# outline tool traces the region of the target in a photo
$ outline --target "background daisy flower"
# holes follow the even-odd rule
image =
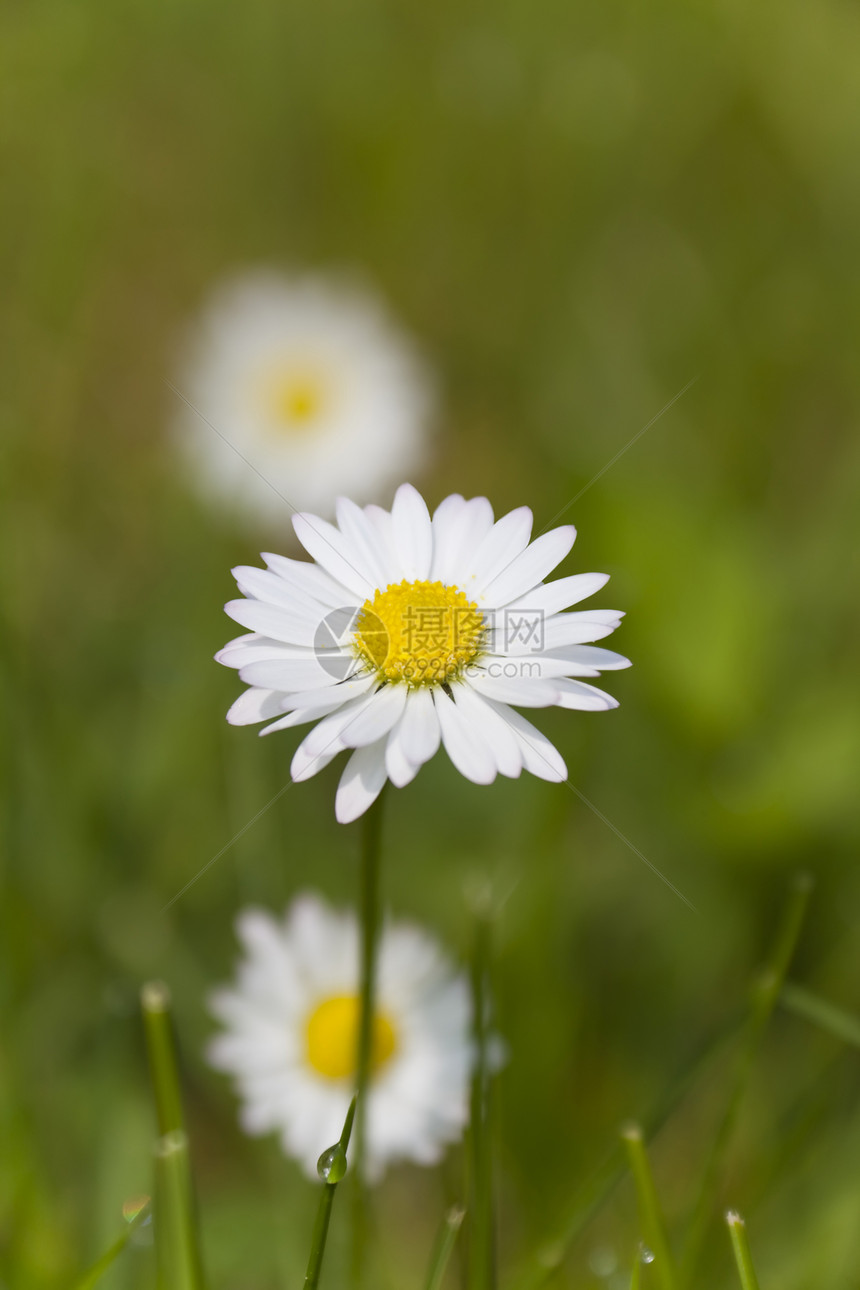
[[[234,504],[255,518],[284,519],[284,503],[328,509],[339,490],[364,498],[419,467],[426,454],[428,425],[432,402],[427,371],[408,338],[389,320],[380,301],[365,289],[316,277],[289,278],[274,271],[259,271],[228,281],[216,291],[189,341],[177,382],[181,396],[177,433],[196,482],[218,502]]]
[[[210,1009],[226,1028],[208,1046],[209,1062],[234,1077],[241,1101],[240,1122],[249,1134],[279,1133],[284,1152],[300,1161],[307,1174],[315,1179],[319,1154],[338,1140],[354,1089],[359,1013],[359,929],[354,915],[332,911],[318,896],[308,893],[297,897],[280,921],[262,910],[244,910],[236,924],[244,952],[234,987],[218,989],[210,999]],[[437,1162],[448,1144],[459,1139],[467,1122],[471,1065],[471,998],[465,976],[457,972],[435,941],[417,926],[400,921],[383,927],[379,944],[371,1074],[367,1113],[366,1161],[369,1180],[378,1180],[387,1164],[407,1159],[426,1166]]]
[[[249,686],[227,713],[231,724],[247,724],[272,719],[262,733],[317,721],[296,751],[290,770],[294,780],[308,779],[345,749],[353,750],[336,792],[336,816],[342,823],[356,819],[371,805],[388,779],[402,788],[442,744],[456,768],[476,784],[490,784],[498,774],[517,778],[523,769],[552,782],[566,779],[566,765],[554,745],[515,708],[559,707],[598,712],[618,705],[610,695],[581,679],[630,665],[625,657],[591,643],[613,632],[623,615],[605,608],[563,613],[605,585],[607,574],[584,573],[545,583],[544,579],[570,551],[576,534],[572,525],[552,529],[530,542],[533,513],[524,506],[495,521],[488,499],[447,496],[431,518],[423,499],[411,485],[399,487],[391,512],[338,498],[336,526],[308,513],[294,516],[294,527],[313,564],[265,553],[268,570],[240,566],[232,571],[245,598],[228,602],[225,612],[251,631],[220,650],[217,660],[236,669]]]

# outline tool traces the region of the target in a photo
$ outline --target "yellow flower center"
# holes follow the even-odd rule
[[[360,999],[355,995],[332,996],[319,1004],[309,1016],[306,1028],[307,1058],[310,1065],[320,1074],[332,1080],[351,1078],[356,1072],[360,1006]],[[377,1012],[373,1018],[371,1057],[371,1069],[376,1072],[392,1057],[397,1048],[397,1036],[393,1022],[385,1013]]]
[[[355,633],[355,647],[358,655],[376,669],[380,679],[391,682],[404,681],[410,686],[437,685],[456,679],[466,666],[476,658],[482,646],[485,628],[483,615],[461,590],[437,582],[404,580],[375,593],[362,607]]]
[[[269,415],[277,424],[279,428],[294,432],[306,431],[318,420],[328,401],[328,390],[321,374],[307,367],[279,368],[262,382],[262,393],[264,405]]]

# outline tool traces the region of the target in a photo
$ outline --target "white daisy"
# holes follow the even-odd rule
[[[336,815],[340,822],[356,820],[374,801],[388,778],[398,787],[408,784],[442,744],[458,771],[477,784],[490,784],[498,774],[516,778],[524,768],[545,780],[564,781],[567,771],[560,753],[515,707],[559,707],[593,711],[617,707],[616,699],[581,679],[630,665],[626,657],[591,644],[614,630],[623,615],[607,608],[562,613],[602,587],[608,576],[587,572],[544,583],[544,579],[569,552],[576,534],[572,525],[551,529],[530,543],[532,513],[524,506],[495,521],[488,499],[447,496],[431,518],[422,497],[409,485],[399,487],[391,512],[338,498],[336,527],[308,513],[294,517],[294,527],[313,564],[264,553],[267,570],[243,566],[232,570],[244,597],[227,603],[225,612],[250,631],[215,655],[250,686],[227,712],[231,724],[271,722],[261,733],[317,721],[293,756],[292,779],[308,779],[345,749],[353,749],[337,790]]]
[[[390,322],[378,300],[359,288],[312,277],[291,279],[269,270],[239,277],[219,287],[190,339],[177,383],[180,395],[177,434],[196,481],[218,501],[238,506],[253,517],[283,521],[286,505],[328,509],[339,490],[364,498],[419,467],[424,458],[431,402],[426,371],[407,338]]]
[[[334,912],[312,893],[297,897],[281,922],[262,910],[242,912],[236,924],[245,953],[235,986],[214,992],[209,1007],[226,1028],[208,1046],[211,1064],[234,1076],[242,1103],[241,1122],[248,1134],[279,1132],[284,1151],[299,1160],[313,1178],[320,1153],[338,1140],[354,1088],[359,1012],[359,927],[353,914]],[[429,1166],[439,1160],[446,1145],[459,1139],[467,1122],[472,1059],[470,992],[464,975],[457,973],[432,938],[407,922],[385,925],[379,939],[371,1074],[367,1108],[366,1141],[368,1177],[377,1180],[387,1164],[406,1159]]]

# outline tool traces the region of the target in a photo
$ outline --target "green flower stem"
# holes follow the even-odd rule
[[[102,1276],[112,1265],[125,1248],[134,1231],[151,1213],[151,1206],[147,1197],[127,1220],[125,1228],[120,1235],[106,1251],[87,1270],[75,1285],[74,1290],[92,1290]]]
[[[440,1290],[446,1269],[455,1245],[466,1211],[458,1205],[451,1208],[446,1215],[440,1230],[432,1253],[424,1290]]]
[[[383,790],[362,820],[361,867],[361,925],[360,1008],[356,1076],[355,1149],[354,1155],[355,1177],[353,1213],[353,1279],[356,1286],[363,1283],[369,1224],[366,1169],[367,1105],[371,1070],[375,1001],[377,945],[380,921],[380,875]]]
[[[303,1290],[317,1290],[319,1282],[327,1238],[334,1196],[340,1177],[336,1177],[333,1181],[324,1183],[313,1231],[311,1248]],[[355,1117],[357,1099],[353,1096],[338,1145],[345,1160]]]
[[[803,1017],[838,1039],[854,1047],[860,1048],[860,1018],[822,998],[803,987],[787,982],[783,987],[780,996],[782,1006],[796,1015]]]
[[[632,1124],[624,1128],[621,1135],[625,1146],[636,1189],[643,1238],[654,1254],[654,1269],[663,1290],[677,1290],[677,1272],[669,1244],[666,1228],[641,1130],[638,1125]]]
[[[158,1139],[156,1147],[155,1235],[159,1290],[203,1290],[202,1264],[198,1239],[187,1136],[182,1130],[174,1130]]]
[[[784,982],[800,933],[812,889],[812,879],[806,874],[799,874],[793,880],[783,914],[764,969],[753,983],[747,1017],[728,1097],[704,1170],[697,1203],[693,1215],[683,1261],[683,1284],[688,1285],[693,1283],[699,1256],[710,1226],[716,1205],[723,1163],[728,1150],[746,1089],[765,1029],[782,990]]]
[[[158,1122],[159,1134],[163,1136],[184,1127],[176,1050],[170,1015],[171,998],[169,988],[162,982],[149,982],[141,989],[141,1002],[151,1078]]]
[[[746,1233],[745,1222],[737,1212],[729,1211],[726,1215],[726,1220],[728,1227],[742,1290],[759,1290],[759,1283],[753,1265]]]
[[[471,1087],[470,1145],[471,1189],[469,1239],[469,1290],[494,1290],[496,1283],[495,1234],[488,1058],[488,1023],[489,1003],[487,987],[490,960],[491,928],[489,899],[481,899],[477,904],[471,974],[473,1002],[473,1039],[475,1051],[475,1067]]]

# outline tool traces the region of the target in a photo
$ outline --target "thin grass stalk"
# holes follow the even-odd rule
[[[759,1284],[753,1264],[746,1233],[746,1225],[741,1216],[735,1211],[729,1210],[726,1215],[726,1222],[728,1227],[739,1278],[742,1290],[759,1290]]]
[[[187,1135],[181,1130],[175,1130],[159,1138],[156,1147],[155,1239],[159,1290],[201,1290],[204,1285],[195,1211]]]
[[[126,1219],[126,1226],[120,1235],[102,1255],[89,1267],[75,1284],[74,1290],[91,1290],[124,1250],[137,1227],[150,1215],[152,1209],[148,1197],[139,1202],[134,1210]]]
[[[630,1124],[622,1130],[622,1137],[636,1190],[644,1240],[653,1252],[655,1271],[662,1290],[676,1290],[678,1282],[677,1271],[669,1243],[666,1227],[641,1129],[638,1125]]]
[[[353,1246],[352,1267],[354,1284],[359,1287],[364,1281],[370,1223],[366,1170],[367,1107],[371,1073],[376,989],[376,964],[380,917],[380,880],[383,790],[362,819],[360,912],[361,918],[360,979],[360,1010],[357,1053],[353,1211]]]
[[[577,1190],[569,1210],[569,1215],[558,1237],[545,1245],[515,1282],[516,1290],[544,1290],[588,1224],[608,1202],[628,1169],[620,1141],[611,1147],[603,1162]],[[650,1138],[661,1128],[703,1073],[731,1041],[737,1037],[744,1018],[737,1016],[702,1049],[693,1056],[675,1078],[668,1093],[646,1121],[646,1132]]]
[[[321,1196],[312,1236],[311,1248],[303,1290],[317,1290],[319,1283],[328,1234],[335,1191],[346,1171],[347,1153],[355,1116],[357,1099],[353,1096],[339,1141],[334,1149],[323,1153],[318,1166],[323,1173],[328,1170]]]
[[[141,991],[141,1003],[150,1072],[160,1137],[184,1128],[182,1105],[175,1040],[171,1018],[171,998],[168,986],[164,982],[155,981],[144,984]]]
[[[436,1239],[430,1261],[423,1290],[440,1290],[446,1270],[465,1216],[465,1209],[461,1206],[455,1205],[446,1214]]]
[[[813,882],[808,874],[799,874],[793,880],[772,947],[763,970],[753,983],[747,1017],[728,1097],[705,1166],[682,1263],[682,1285],[693,1284],[698,1260],[714,1215],[723,1166],[764,1031],[779,997],[795,950],[810,898]]]
[[[784,985],[780,994],[780,1004],[795,1015],[802,1017],[843,1042],[860,1049],[860,1018],[801,986],[789,982]]]
[[[204,1282],[188,1142],[185,1131],[175,1038],[170,1013],[171,1001],[169,988],[163,982],[149,982],[141,990],[141,1003],[151,1079],[160,1135],[156,1147],[156,1188],[154,1221],[159,1290],[201,1290]]]
[[[475,1051],[475,1067],[472,1080],[470,1104],[469,1162],[471,1175],[469,1241],[469,1290],[494,1290],[496,1282],[495,1229],[490,1111],[490,1082],[488,1066],[488,1021],[489,1009],[488,986],[491,946],[491,921],[488,901],[480,901],[476,913],[471,973],[473,1004],[473,1039]]]

